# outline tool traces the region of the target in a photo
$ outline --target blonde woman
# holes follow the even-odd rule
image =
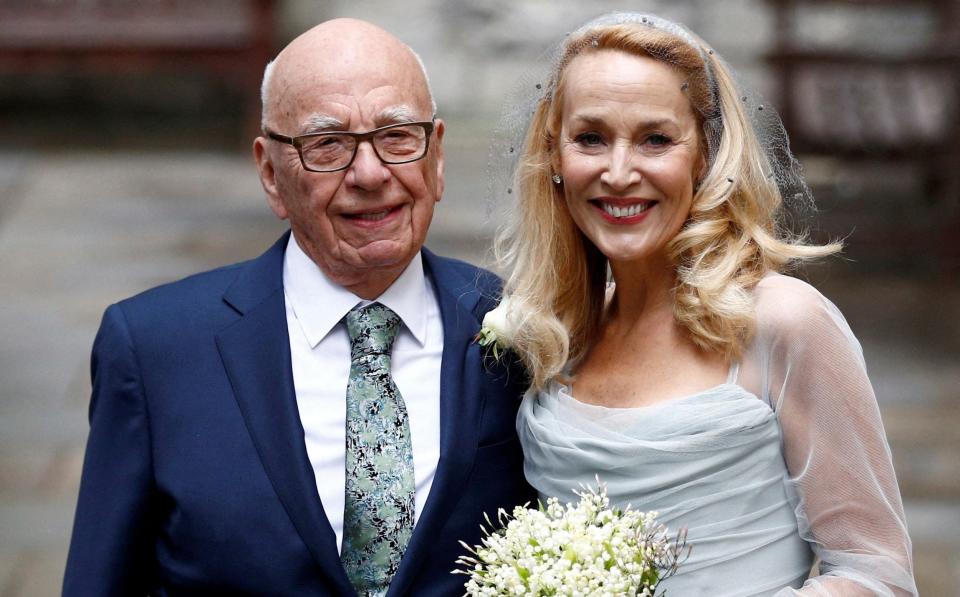
[[[778,220],[784,198],[799,206],[810,199],[775,113],[739,88],[726,65],[702,41],[681,26],[653,16],[614,13],[587,24],[564,40],[545,80],[530,86],[531,102],[515,110],[530,119],[523,142],[505,152],[520,155],[509,191],[518,211],[499,241],[499,256],[506,275],[504,299],[496,314],[511,325],[505,332],[533,380],[517,418],[528,480],[542,495],[573,499],[572,490],[598,476],[618,505],[657,511],[669,528],[687,527],[693,555],[663,587],[672,595],[915,595],[910,544],[889,450],[859,345],[839,311],[811,285],[779,273],[797,262],[835,252],[837,245],[814,246],[783,232]]]

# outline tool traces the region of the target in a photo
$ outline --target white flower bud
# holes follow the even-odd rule
[[[513,346],[515,332],[520,323],[519,319],[520,315],[512,305],[511,301],[508,297],[504,297],[496,308],[486,313],[483,319],[482,327],[495,335],[495,341],[500,348],[506,349]]]

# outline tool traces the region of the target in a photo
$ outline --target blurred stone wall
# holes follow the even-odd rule
[[[322,3],[306,0],[287,0],[281,7],[281,38],[289,39],[313,24],[331,18],[345,16],[360,18],[384,27],[411,45],[422,57],[427,67],[441,113],[467,119],[487,119],[499,113],[504,95],[544,52],[559,41],[561,36],[589,19],[611,11],[648,12],[684,23],[716,48],[752,84],[767,90],[762,54],[769,47],[773,23],[768,4],[761,0],[727,0],[720,2],[701,0],[610,0],[595,2],[532,0],[448,0],[428,0],[414,4],[378,0],[360,1],[338,0]]]
[[[415,3],[401,3],[384,0],[336,0],[320,3],[310,0],[286,0],[280,4],[281,39],[290,39],[316,22],[346,16],[364,19],[386,28],[411,45],[425,60],[439,104],[447,114],[497,114],[503,94],[562,34],[599,15],[615,11],[651,13],[685,24],[720,52],[750,86],[767,96],[772,94],[769,73],[762,56],[772,48],[774,32],[773,4],[764,0],[604,0],[593,2],[570,0],[427,0]],[[808,46],[854,49],[882,54],[897,54],[917,49],[933,36],[938,24],[932,12],[924,6],[910,3],[867,8],[840,2],[800,8],[796,13],[797,37]]]

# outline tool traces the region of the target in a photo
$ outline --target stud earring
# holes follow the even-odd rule
[[[552,179],[552,181],[556,184],[561,184],[563,180],[561,176],[558,174],[553,174]]]

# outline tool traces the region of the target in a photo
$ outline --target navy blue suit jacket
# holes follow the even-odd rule
[[[153,595],[355,595],[339,560],[335,537],[319,499],[295,399],[282,282],[285,236],[258,259],[197,275],[147,292],[107,308],[93,348],[90,432],[64,584],[66,596]],[[425,272],[434,282],[444,327],[444,347],[442,355],[440,459],[430,494],[388,595],[462,595],[464,576],[450,574],[461,548],[457,540],[479,543],[481,515],[536,499],[523,477],[521,452],[515,430],[515,417],[524,382],[522,373],[488,361],[473,338],[499,289],[497,278],[468,264],[435,256],[424,249]]]

